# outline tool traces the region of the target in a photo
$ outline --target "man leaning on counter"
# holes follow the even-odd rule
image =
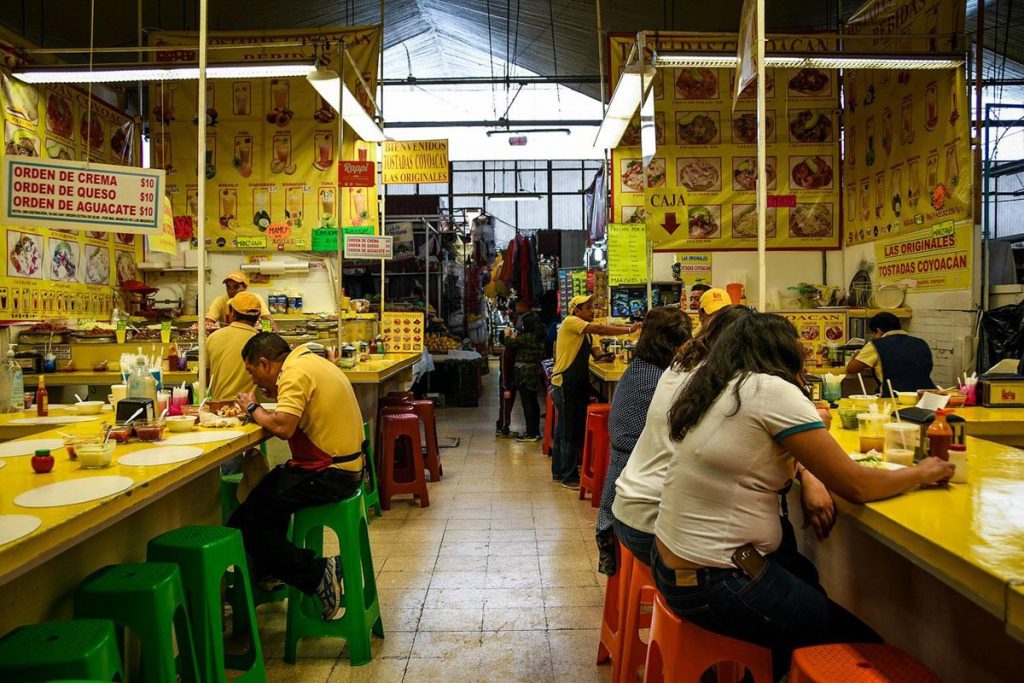
[[[213,300],[205,316],[206,321],[215,322],[221,324],[227,322],[228,302],[240,292],[247,291],[249,283],[248,277],[240,270],[227,274],[223,281],[226,292]],[[270,321],[275,332],[278,326],[274,322],[267,305],[262,296],[254,292],[250,294],[260,302],[260,319],[265,319]]]

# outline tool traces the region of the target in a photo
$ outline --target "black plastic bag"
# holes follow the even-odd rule
[[[977,371],[979,376],[1001,360],[1009,358],[1018,359],[1024,358],[1024,303],[999,307],[983,313],[980,326]]]

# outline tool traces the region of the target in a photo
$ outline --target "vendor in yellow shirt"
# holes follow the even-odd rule
[[[879,384],[881,396],[890,397],[889,384],[895,392],[936,388],[931,376],[933,365],[931,349],[925,340],[912,336],[902,330],[900,321],[893,313],[881,312],[871,318],[867,325],[873,337],[848,364],[847,373],[856,375],[868,369]]]
[[[559,328],[555,346],[555,355],[551,381],[553,402],[557,411],[557,418],[552,456],[552,477],[568,488],[579,489],[578,461],[581,451],[586,420],[586,408],[589,401],[589,358],[601,354],[600,348],[593,346],[590,334],[613,336],[630,334],[640,329],[641,324],[615,325],[594,323],[593,295],[582,295],[571,298],[568,308],[568,315]]]
[[[271,576],[321,599],[323,619],[331,620],[338,606],[340,557],[316,558],[312,550],[298,548],[288,540],[289,521],[296,510],[341,501],[359,491],[364,469],[363,420],[352,386],[342,370],[304,345],[293,349],[277,334],[262,332],[252,337],[241,351],[243,362],[254,383],[268,396],[276,396],[277,406],[273,411],[262,408],[253,393],[240,393],[236,402],[257,423],[278,438],[288,440],[292,457],[287,463],[271,470],[252,490],[230,519],[228,525],[240,529],[255,577],[263,583]]]
[[[228,301],[227,316],[228,325],[207,337],[207,355],[210,372],[210,396],[215,400],[233,400],[241,393],[253,393],[257,389],[244,365],[241,354],[246,343],[259,332],[259,323],[261,311],[261,302],[255,294],[243,290]]]
[[[205,316],[206,320],[222,324],[227,323],[228,301],[239,293],[247,290],[249,283],[248,277],[242,271],[237,271],[228,274],[223,281],[226,293],[215,298],[211,304]],[[277,326],[272,317],[263,297],[256,293],[249,293],[260,302],[260,319],[265,319],[271,321],[272,329],[277,330]]]

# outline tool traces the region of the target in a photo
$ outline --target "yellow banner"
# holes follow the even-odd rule
[[[963,67],[955,70],[848,71],[845,82],[844,244],[853,245],[912,231],[951,221],[969,219],[972,209],[972,160],[969,125],[970,113]],[[924,36],[878,41],[877,49],[898,51],[951,52],[949,37],[955,34],[964,11],[963,0],[889,0],[868,2],[846,26],[852,35],[871,35],[878,32]]]
[[[338,146],[339,124],[337,114],[302,77],[267,79],[214,80],[207,83],[207,150],[204,164],[196,165],[197,85],[193,82],[168,82],[151,87],[151,141],[153,166],[167,168],[167,182],[177,223],[195,228],[199,215],[197,196],[200,179],[206,182],[205,218],[209,250],[234,250],[243,249],[301,251],[312,249],[312,231],[317,228],[337,228],[340,222],[346,226],[379,226],[378,198],[376,188],[337,188],[338,159],[353,160],[375,157],[375,148],[354,139],[354,133],[346,126],[342,150]],[[289,42],[331,46],[321,57],[335,70],[342,59],[339,44],[342,39],[372,92],[376,88],[381,29],[372,26],[319,30],[287,30],[256,32],[211,32],[210,46],[238,45],[237,49],[219,49],[213,54],[218,61],[313,59],[312,48],[254,48],[249,45],[260,42]],[[197,33],[155,32],[150,34],[151,45],[170,48],[155,55],[157,61],[193,61]],[[346,82],[364,107],[370,108],[367,94],[349,67]],[[289,230],[268,230],[276,224],[286,224]]]
[[[608,224],[608,282],[612,286],[631,284],[643,284],[647,282],[647,240],[644,226],[637,224]]]
[[[699,284],[712,284],[712,253],[686,253],[677,255],[673,268],[674,276],[677,269],[679,273],[677,279],[688,286]]]
[[[660,68],[654,81],[657,152],[645,170],[641,159],[639,121],[633,122],[612,154],[612,190],[613,220],[624,223],[644,223],[656,251],[756,250],[757,232],[756,191],[756,107],[754,85],[748,86],[733,103],[736,72],[732,69]],[[767,220],[768,249],[833,249],[839,247],[839,159],[838,84],[835,72],[812,69],[771,70],[766,77],[769,205]],[[658,34],[658,49],[715,52],[736,51],[736,39]],[[628,55],[632,37],[610,36],[613,84]],[[783,51],[831,48],[829,39],[809,36],[798,41],[771,43],[768,48]]]
[[[449,178],[448,140],[425,140],[421,141],[384,141],[382,180],[384,184],[430,183],[447,183]]]
[[[174,218],[169,199],[165,199],[162,205],[163,209],[163,215],[162,224],[163,230],[162,235],[147,237],[147,246],[148,250],[173,255],[177,254],[177,244],[175,236],[174,223]]]
[[[808,311],[806,312],[784,312],[779,314],[790,321],[796,328],[804,347],[810,350],[811,358],[820,360],[823,356],[822,350],[830,344],[844,344],[847,338],[847,314],[843,312],[830,312]]]
[[[956,224],[951,220],[921,231],[875,242],[876,269],[877,281],[881,284],[913,281],[915,291],[941,291],[969,289],[972,285],[973,243],[973,226],[969,221]]]

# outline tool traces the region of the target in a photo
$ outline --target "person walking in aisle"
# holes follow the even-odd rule
[[[536,442],[541,440],[540,421],[540,397],[544,390],[544,379],[540,363],[544,358],[544,344],[546,329],[536,312],[527,312],[520,320],[521,333],[506,334],[505,345],[513,349],[515,353],[514,371],[515,375],[515,383],[523,410],[525,425],[524,431],[515,438],[520,442]]]

